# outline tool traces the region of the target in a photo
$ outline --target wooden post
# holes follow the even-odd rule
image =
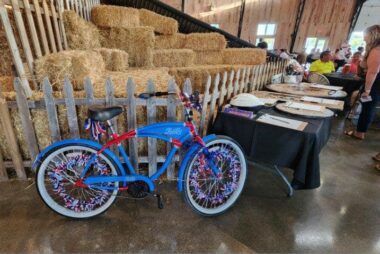
[[[227,93],[226,84],[228,76],[227,72],[225,71],[223,75],[222,85],[221,85],[219,98],[218,105],[218,110],[221,110],[223,105],[224,105],[224,100]]]
[[[171,122],[176,121],[176,104],[177,100],[176,91],[176,84],[175,82],[172,78],[168,83],[168,92],[169,94],[167,100],[167,121]],[[167,178],[170,179],[174,179],[175,175],[174,171],[175,167],[175,162],[176,161],[172,160],[168,167],[167,174]],[[167,146],[167,153],[169,153],[173,146],[170,142]]]
[[[212,125],[214,119],[216,100],[218,99],[219,95],[218,91],[218,87],[220,80],[220,74],[218,73],[215,78],[214,83],[214,85],[211,97],[210,108],[208,118],[207,131],[209,131]],[[200,134],[203,135],[202,131]]]
[[[129,77],[127,84],[127,96],[128,100],[127,115],[127,119],[128,129],[131,130],[135,130],[136,128],[136,100],[134,95],[135,87],[133,80]],[[133,139],[129,139],[129,154],[131,162],[137,173],[138,171],[138,145],[137,138],[131,138]]]
[[[189,95],[193,94],[192,93],[192,89],[191,82],[189,78],[187,78],[184,83],[183,88],[183,92],[188,94]],[[185,114],[185,109],[183,109],[183,120],[186,121]],[[207,85],[206,83],[206,87],[205,94],[208,90]],[[204,98],[204,102],[206,100],[205,96]],[[203,112],[202,110],[202,114],[203,116]]]
[[[109,78],[107,78],[106,83],[106,99],[105,97],[107,107],[115,105],[114,100],[114,87],[111,79]],[[115,133],[118,133],[117,123],[117,119],[115,118],[114,118],[110,120],[113,129]],[[118,148],[115,146],[114,145],[111,149],[117,156],[119,153]]]
[[[206,85],[203,96],[203,100],[201,117],[200,121],[199,130],[198,130],[200,134],[202,134],[205,126],[207,112],[208,102],[210,101],[210,97],[209,92],[211,84],[211,76],[209,75],[207,79]],[[191,90],[191,84],[190,81],[188,82],[190,85],[188,85],[190,88]],[[188,87],[187,89],[189,89]],[[186,85],[186,82],[185,83]]]
[[[69,124],[70,133],[72,138],[79,138],[79,131],[77,115],[75,104],[75,102],[73,92],[73,88],[71,82],[66,78],[65,77],[64,86],[65,102],[67,110],[68,126]]]
[[[16,93],[16,98],[19,114],[20,115],[23,132],[28,148],[30,155],[32,160],[37,157],[38,153],[39,153],[38,144],[35,134],[35,132],[33,124],[28,106],[28,102],[25,94],[22,88],[21,80],[17,77],[14,82],[14,86]]]
[[[23,162],[14,130],[14,128],[12,124],[10,114],[8,108],[7,102],[2,98],[0,98],[0,112],[1,126],[5,136],[8,146],[9,152],[11,156],[13,162],[14,168],[19,179],[27,179],[26,174],[24,168]]]
[[[234,89],[233,88],[234,72],[234,70],[232,70],[229,76],[229,78],[227,90],[227,103],[230,99]]]
[[[154,138],[148,138],[148,150],[149,172],[149,176],[153,175],[157,170],[157,140]],[[147,99],[147,125],[152,124],[156,122],[156,114],[157,110],[156,105],[156,97],[154,96]],[[152,80],[150,79],[149,78],[148,84],[148,88],[147,92],[150,94],[155,93],[155,86]]]
[[[239,87],[240,75],[241,70],[239,68],[238,71],[237,71],[235,80],[233,90],[233,96],[237,95]]]
[[[245,77],[247,72],[247,68],[243,68],[243,70],[240,82],[240,86],[238,88],[238,94],[242,93],[243,90],[245,85]]]
[[[60,134],[60,130],[59,126],[57,113],[56,109],[56,105],[52,93],[52,88],[50,83],[48,79],[46,77],[43,82],[43,88],[45,101],[46,109],[48,117],[48,122],[51,134],[52,140],[54,142],[61,140]]]
[[[3,25],[8,43],[10,50],[12,54],[13,61],[15,64],[16,70],[18,75],[22,80],[22,85],[24,90],[27,97],[30,97],[32,94],[32,90],[31,90],[28,82],[23,64],[17,44],[13,32],[12,27],[10,23],[7,11],[4,4],[4,0],[0,0],[0,14]]]
[[[250,83],[251,68],[247,67],[246,70],[247,70],[246,75],[246,80],[245,78],[244,86],[242,92],[247,93],[249,91]]]
[[[94,99],[93,88],[91,80],[88,78],[86,78],[85,81],[85,86],[86,100],[86,104],[89,106],[93,104],[94,104]]]

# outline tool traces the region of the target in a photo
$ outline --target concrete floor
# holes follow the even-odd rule
[[[51,212],[38,197],[34,186],[29,186],[31,182],[14,182],[0,183],[0,252],[140,252],[144,253],[159,252],[212,252],[216,253],[249,252],[308,252],[325,253],[329,252],[356,253],[380,253],[380,173],[374,170],[371,158],[380,148],[380,132],[371,130],[366,141],[358,141],[342,136],[341,132],[343,127],[337,120],[331,138],[321,155],[321,174],[322,186],[315,190],[297,191],[291,199],[285,196],[286,189],[276,176],[265,170],[259,170],[259,166],[250,167],[248,182],[244,192],[236,206],[227,213],[217,218],[202,218],[193,213],[186,205],[172,183],[165,183],[159,186],[165,199],[165,209],[156,209],[156,200],[150,199],[139,201],[119,199],[107,213],[95,219],[80,221],[66,219]],[[286,171],[289,177],[292,171]]]

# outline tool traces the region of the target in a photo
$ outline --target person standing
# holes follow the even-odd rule
[[[367,43],[366,48],[366,52],[363,60],[360,65],[366,70],[365,86],[363,91],[361,95],[362,106],[362,110],[359,117],[357,126],[355,130],[346,130],[345,134],[351,137],[362,140],[365,138],[365,134],[374,119],[376,106],[380,99],[380,29],[380,25],[375,25],[367,28],[364,32],[364,39]]]
[[[263,38],[260,38],[259,40],[259,44],[258,42],[257,47],[263,49],[267,50],[268,49],[268,45],[266,41],[265,42]]]
[[[317,73],[322,74],[330,73],[335,71],[334,63],[331,61],[332,57],[331,52],[329,51],[325,51],[320,54],[320,59],[313,62],[310,67],[309,72],[313,72]]]

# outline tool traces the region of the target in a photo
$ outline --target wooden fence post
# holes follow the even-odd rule
[[[105,97],[107,107],[115,105],[114,100],[114,87],[111,78],[107,78],[106,81],[106,87],[105,85],[106,91],[106,99]],[[115,118],[114,118],[110,120],[112,127],[115,133],[118,133],[117,119]],[[119,153],[118,148],[115,146],[114,145],[111,149],[117,156]]]
[[[207,131],[209,131],[212,125],[214,118],[216,101],[218,98],[219,97],[218,88],[220,80],[220,74],[218,73],[215,78],[214,81],[214,85],[211,97],[210,108],[208,118]],[[202,131],[200,134],[203,135]]]
[[[177,100],[176,91],[176,84],[174,80],[170,79],[168,83],[168,89],[167,108],[167,121],[171,122],[172,121],[176,121],[176,104]],[[167,172],[167,178],[170,179],[174,179],[175,177],[175,171],[174,173],[175,166],[175,162],[176,161],[172,160],[168,167]],[[169,153],[173,146],[170,142],[167,146],[167,153]]]
[[[239,87],[240,75],[241,69],[238,69],[237,73],[236,74],[235,81],[233,89],[233,97],[237,95]]]
[[[209,75],[207,79],[206,86],[204,91],[202,107],[201,117],[199,127],[198,133],[202,134],[205,126],[207,110],[208,103],[210,100],[209,92],[211,84],[211,76]],[[191,90],[191,83],[189,86],[190,88]],[[188,89],[190,89],[189,88],[185,88]],[[190,84],[190,81],[189,82]],[[186,85],[186,82],[185,83]]]
[[[53,143],[54,142],[61,140],[60,134],[60,130],[59,126],[57,113],[56,109],[56,105],[52,93],[52,88],[50,83],[48,79],[46,77],[43,82],[43,89],[45,101],[45,104],[48,117],[48,121],[52,139]]]
[[[149,172],[149,176],[153,175],[157,170],[157,140],[154,138],[148,138],[148,156]],[[156,105],[156,97],[154,96],[147,99],[147,123],[148,125],[152,124],[156,122],[156,114],[157,110]],[[148,82],[148,87],[147,92],[150,94],[154,94],[156,90],[155,85],[151,79],[149,79]]]
[[[240,82],[240,86],[238,88],[238,94],[242,93],[245,85],[247,70],[247,68],[243,68],[243,70]]]
[[[227,101],[229,101],[233,92],[234,89],[233,88],[234,72],[235,74],[234,70],[232,70],[229,76],[229,79],[227,89]]]
[[[1,126],[4,132],[4,135],[7,141],[9,152],[10,153],[17,176],[20,179],[27,179],[26,174],[24,168],[23,161],[21,155],[20,149],[19,149],[13,125],[12,124],[10,114],[8,108],[7,102],[2,98],[0,98],[0,112]]]
[[[134,95],[135,87],[135,86],[131,78],[129,78],[127,84],[127,96],[128,100],[127,115],[127,119],[128,129],[131,130],[135,130],[136,128],[136,100]],[[131,138],[133,139],[129,139],[129,154],[131,162],[137,173],[138,171],[138,145],[137,138]]]
[[[16,93],[16,100],[23,130],[23,132],[28,148],[30,155],[32,160],[37,157],[38,153],[39,153],[38,144],[35,133],[35,131],[31,117],[26,96],[22,88],[21,80],[17,77],[14,81],[14,86]]]
[[[71,83],[66,77],[64,81],[64,86],[65,102],[67,110],[67,116],[70,133],[72,138],[79,138],[79,131],[77,115],[76,109],[74,96],[73,93],[73,88]]]
[[[227,93],[226,83],[227,81],[228,75],[226,71],[225,71],[223,75],[223,77],[222,84],[220,88],[220,92],[218,104],[218,110],[221,110],[223,105],[224,105],[224,100]]]

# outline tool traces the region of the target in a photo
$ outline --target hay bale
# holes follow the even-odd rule
[[[104,5],[99,5],[92,8],[91,13],[91,19],[93,23],[99,27],[103,27],[107,28],[116,27],[123,28],[136,27],[140,25],[139,13],[138,9],[118,6]]]
[[[71,49],[80,49],[84,50],[96,48],[100,48],[99,32],[95,25],[91,23],[86,21],[76,14],[75,11],[63,11],[63,20],[67,39],[68,47]]]
[[[102,79],[95,83],[94,84],[94,97],[105,97],[105,83],[107,78],[111,78],[114,85],[115,97],[126,97],[127,94],[126,90],[126,86],[128,78],[132,78],[136,86],[135,92],[138,93],[146,92],[148,80],[151,79],[155,82],[157,92],[158,91],[167,91],[167,87],[168,81],[173,78],[168,73],[169,69],[167,68],[136,69],[129,69],[123,72],[112,72],[108,71],[103,75]]]
[[[97,48],[99,49],[94,49],[94,51],[99,53],[102,55],[104,63],[105,63],[105,69],[111,71],[123,71],[127,69],[128,67],[128,53],[123,50],[115,49],[101,48]]]
[[[155,32],[159,34],[170,35],[172,35],[178,32],[178,23],[175,19],[168,17],[163,16],[156,13],[148,10],[146,9],[140,9],[139,11],[140,15],[140,19],[141,25],[145,26],[149,26],[153,27]]]
[[[128,53],[129,57],[128,58],[129,66],[134,67],[153,67],[153,60],[154,38],[154,33],[152,27],[136,27],[132,28],[116,28],[102,29],[101,32],[103,38],[101,41],[103,47],[110,48],[114,48],[124,50]]]
[[[223,64],[223,58],[221,50],[213,51],[207,50],[209,51],[195,51],[195,64],[200,65],[218,65]]]
[[[223,57],[223,63],[226,64],[238,64],[251,65],[255,65],[262,64],[266,62],[266,50],[254,48],[227,48],[229,49],[225,49],[222,51]]]
[[[221,76],[225,72],[231,72],[232,70],[236,71],[243,68],[247,67],[249,66],[235,65],[198,65],[196,66],[188,67],[170,68],[169,74],[173,76],[178,86],[182,88],[185,81],[188,77],[190,79],[193,89],[193,91],[196,90],[202,93],[204,93],[206,83],[209,75],[214,79],[218,72]],[[210,92],[212,89],[212,85],[211,83]]]
[[[105,65],[102,57],[99,53],[92,51],[68,50],[70,51],[63,51],[56,53],[46,55],[40,58],[35,61],[35,68],[37,80],[40,82],[46,77],[48,77],[55,91],[62,91],[64,78],[67,77],[71,80],[75,90],[83,90],[84,79],[88,77],[94,82],[99,80],[105,69]]]
[[[184,47],[185,40],[186,36],[185,34],[177,33],[176,34],[170,35],[159,35],[155,36],[155,49],[180,49]]]
[[[155,66],[158,67],[184,67],[193,65],[194,63],[195,54],[193,50],[187,49],[164,49],[160,50],[155,50],[153,56],[153,61]]]
[[[224,36],[218,33],[190,33],[192,34],[187,34],[186,37],[185,41],[184,48],[187,48],[200,51],[211,50],[221,50],[225,48],[227,43],[226,44],[226,40]]]
[[[8,76],[0,76],[0,90],[3,92],[9,92],[14,91],[13,78],[14,77]]]

